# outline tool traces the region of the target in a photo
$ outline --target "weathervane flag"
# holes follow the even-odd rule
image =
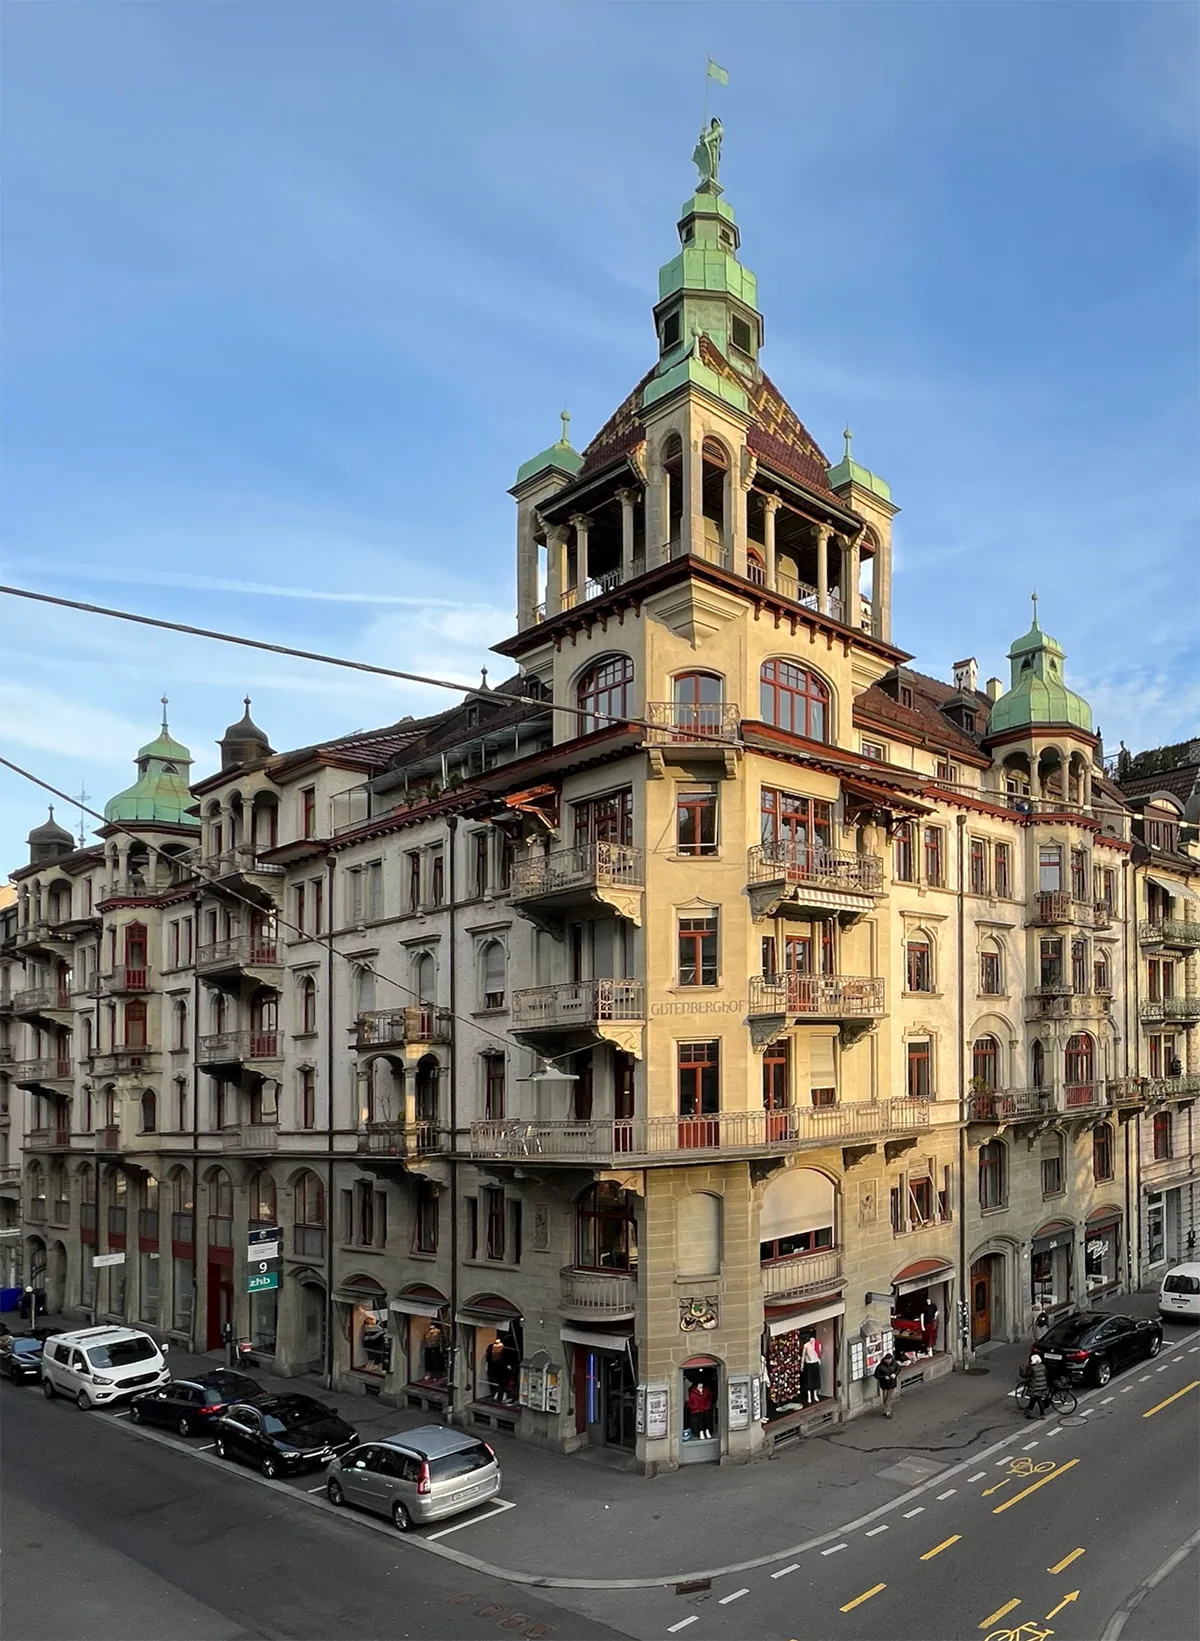
[[[708,78],[715,79],[720,85],[729,85],[729,72],[719,65],[711,57],[708,59],[707,74]]]

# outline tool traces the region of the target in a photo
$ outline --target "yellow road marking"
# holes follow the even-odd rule
[[[1045,1622],[1049,1622],[1052,1619],[1064,1608],[1078,1599],[1080,1593],[1078,1589],[1067,1594],[1053,1609],[1046,1617]]]
[[[839,1610],[844,1613],[852,1610],[868,1600],[887,1587],[885,1583],[879,1583],[866,1591],[843,1606]]]
[[[1072,1459],[995,1508],[992,1513],[1001,1513],[1067,1471],[1078,1463],[1079,1459]]]
[[[977,1626],[981,1630],[985,1630],[1020,1604],[1020,1598],[1015,1598],[1007,1603],[983,1621]]]
[[[1165,1400],[1143,1414],[1142,1418],[1149,1418],[1195,1388],[1200,1384],[1200,1379],[1190,1383]]]
[[[932,1550],[927,1550],[921,1558],[922,1561],[932,1561],[935,1556],[940,1556],[943,1550],[948,1550],[952,1544],[957,1544],[962,1535],[956,1532],[953,1538],[944,1538],[940,1544],[935,1544]]]
[[[1060,1561],[1047,1569],[1050,1574],[1056,1574],[1061,1572],[1074,1561],[1086,1552],[1083,1548],[1076,1548]]]

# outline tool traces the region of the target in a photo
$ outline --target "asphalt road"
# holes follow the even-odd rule
[[[234,1474],[168,1442],[147,1441],[106,1413],[81,1414],[75,1407],[5,1383],[0,1390],[0,1450],[3,1462],[3,1600],[5,1641],[238,1641],[258,1637],[358,1641],[377,1637],[492,1638],[505,1634],[554,1640],[614,1637],[614,1630],[537,1596],[430,1556],[389,1529],[374,1532],[359,1519],[313,1508],[302,1493],[266,1485],[249,1473]]]

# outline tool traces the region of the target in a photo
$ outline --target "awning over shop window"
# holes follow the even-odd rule
[[[564,1325],[560,1329],[560,1338],[563,1343],[577,1345],[589,1349],[598,1349],[621,1353],[625,1352],[632,1337],[632,1331],[607,1333]]]
[[[1170,880],[1147,873],[1146,881],[1159,889],[1167,895],[1182,902],[1195,904],[1196,898],[1190,891],[1179,884]]]
[[[933,1258],[929,1258],[916,1261],[902,1269],[892,1281],[893,1292],[899,1296],[917,1291],[928,1286],[948,1281],[953,1277],[954,1267],[949,1262]]]
[[[389,1308],[392,1312],[426,1318],[437,1318],[445,1307],[435,1302],[407,1295],[402,1295],[390,1301]]]
[[[1089,1231],[1094,1230],[1106,1225],[1119,1223],[1123,1216],[1120,1208],[1111,1205],[1095,1209],[1087,1218],[1087,1226]]]
[[[513,1323],[523,1321],[522,1314],[517,1307],[503,1297],[492,1295],[479,1295],[464,1303],[456,1315],[455,1321],[466,1325],[492,1327],[498,1330],[509,1327]]]
[[[816,1306],[804,1311],[795,1312],[785,1315],[773,1316],[768,1312],[766,1316],[767,1330],[772,1338],[792,1331],[843,1315],[846,1309],[844,1299]]]
[[[386,1308],[387,1300],[386,1292],[383,1287],[368,1277],[356,1277],[348,1280],[335,1290],[334,1297],[337,1302],[355,1305],[369,1305],[377,1309]]]

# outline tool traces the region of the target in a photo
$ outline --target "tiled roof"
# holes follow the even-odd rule
[[[853,713],[855,723],[864,720],[893,727],[898,734],[933,741],[943,749],[956,754],[986,761],[986,757],[972,738],[959,729],[941,713],[931,695],[919,687],[914,687],[912,709],[895,700],[877,685],[872,684],[855,699]],[[945,699],[957,692],[948,689]]]
[[[1140,796],[1162,791],[1177,797],[1181,804],[1186,802],[1200,778],[1200,765],[1188,764],[1160,772],[1126,778],[1118,783],[1120,791],[1127,797]]]

